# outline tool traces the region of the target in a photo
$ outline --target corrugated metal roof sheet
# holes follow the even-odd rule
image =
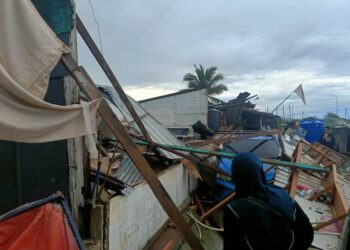
[[[143,176],[141,174],[138,170],[134,165],[130,158],[127,156],[125,156],[122,161],[121,166],[116,172],[114,175],[114,177],[121,181],[129,186],[134,186],[138,184],[144,180]]]
[[[142,106],[130,97],[129,98],[130,101],[145,127],[153,141],[162,144],[167,144],[171,145],[184,146],[184,143],[179,140],[166,128],[160,123],[151,116],[146,110],[141,107]],[[117,116],[121,120],[125,120],[134,128],[139,132],[140,132],[131,115],[117,93],[112,86],[99,86],[99,89],[102,93],[109,101],[109,103],[113,111]],[[159,150],[162,154],[169,159],[178,159],[183,158],[164,150],[160,149]]]

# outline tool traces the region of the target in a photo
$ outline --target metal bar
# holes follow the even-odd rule
[[[0,216],[0,221],[11,218],[12,217],[22,213],[28,210],[42,205],[52,201],[58,198],[58,194],[54,194],[46,198],[36,201],[24,204],[12,210],[7,213]]]
[[[293,90],[280,104],[273,109],[271,113],[272,113],[276,110],[279,108],[277,107],[279,107],[293,94],[295,90]]]
[[[261,159],[262,162],[268,164],[276,166],[288,167],[291,168],[304,170],[313,171],[325,173],[329,173],[328,169],[310,165],[301,163],[289,162],[279,160],[271,159]],[[216,151],[212,151],[187,147],[173,145],[159,144],[163,149],[167,148],[176,150],[180,151],[191,152],[201,154],[206,154],[212,156],[221,156],[229,158],[233,158],[237,155],[236,154],[227,152]],[[136,144],[141,145],[146,145],[149,143],[145,141],[135,141]]]
[[[88,31],[81,20],[77,14],[76,17],[76,23],[77,29],[79,33],[92,53],[102,69],[103,70],[126,107],[142,133],[148,141],[152,142],[152,140],[144,126],[141,120],[134,109],[129,99],[125,93],[116,77],[105,59],[93,40]]]
[[[75,223],[72,215],[68,206],[68,204],[66,200],[63,195],[60,195],[58,198],[59,202],[60,202],[68,221],[74,236],[76,241],[78,245],[80,250],[84,250],[86,249],[84,244],[81,238],[77,227]]]
[[[59,202],[63,209],[63,211],[67,219],[74,236],[80,250],[84,250],[86,249],[80,236],[79,232],[69,208],[66,200],[62,193],[58,192],[58,193],[52,195],[46,198],[40,200],[25,204],[5,214],[0,217],[0,221],[5,220],[18,215],[27,211],[51,202]]]
[[[203,249],[203,248],[189,226],[184,219],[164,187],[158,179],[152,168],[140,152],[136,146],[131,140],[125,129],[117,117],[113,112],[106,101],[103,99],[101,94],[92,80],[85,70],[81,67],[79,67],[73,58],[69,55],[64,55],[61,59],[61,61],[66,68],[71,74],[78,85],[83,92],[90,100],[95,99],[102,99],[98,110],[100,115],[112,133],[116,136],[123,147],[136,167],[145,179],[164,210],[177,227],[192,249]]]
[[[203,159],[202,159],[196,155],[185,154],[170,148],[166,147],[161,144],[154,142],[153,144],[154,146],[162,149],[172,153],[179,156],[187,159],[193,162],[194,163],[201,165],[207,168],[211,169],[216,172],[226,176],[228,177],[232,177],[231,174],[224,171],[214,166]],[[133,133],[130,133],[129,131],[129,135],[131,135],[131,136],[141,140],[145,140],[145,139]],[[146,142],[145,141],[146,144],[145,145],[148,143]]]

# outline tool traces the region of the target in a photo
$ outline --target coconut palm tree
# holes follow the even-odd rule
[[[215,72],[217,71],[217,67],[213,66],[211,67],[206,69],[200,64],[198,68],[196,65],[194,65],[195,69],[195,73],[186,73],[182,80],[188,83],[188,88],[191,89],[200,89],[204,88],[208,90],[208,96],[217,95],[218,95],[228,90],[226,85],[217,83],[219,82],[219,81],[224,79],[224,78],[223,74]]]

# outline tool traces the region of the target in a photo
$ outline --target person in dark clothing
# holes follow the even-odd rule
[[[224,217],[224,250],[238,249],[239,250],[251,249],[266,250],[281,250],[288,249],[303,250],[308,248],[311,244],[313,240],[313,229],[308,218],[297,203],[281,188],[274,185],[267,184],[263,170],[261,160],[253,153],[240,153],[234,159],[232,169],[232,176],[235,183],[236,192],[235,199],[228,204],[225,210]]]
[[[332,136],[331,128],[328,126],[326,126],[323,134],[322,135],[320,139],[320,143],[332,149],[336,148],[335,147],[335,139],[333,135]]]

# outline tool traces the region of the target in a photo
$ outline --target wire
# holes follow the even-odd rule
[[[196,219],[193,215],[188,212],[187,214],[196,222],[203,227],[204,227],[210,230],[222,232],[224,231],[224,229],[211,227],[204,224],[200,221]]]
[[[95,21],[97,27],[99,40],[100,46],[100,50],[102,55],[103,55],[103,51],[102,42],[100,28],[96,17],[95,14],[94,8],[92,4],[91,0],[88,0],[90,5],[94,21]]]
[[[197,221],[195,219],[194,221],[196,226],[199,234],[199,239],[202,239],[201,229],[200,228]],[[192,215],[192,212],[190,211],[187,212]]]

